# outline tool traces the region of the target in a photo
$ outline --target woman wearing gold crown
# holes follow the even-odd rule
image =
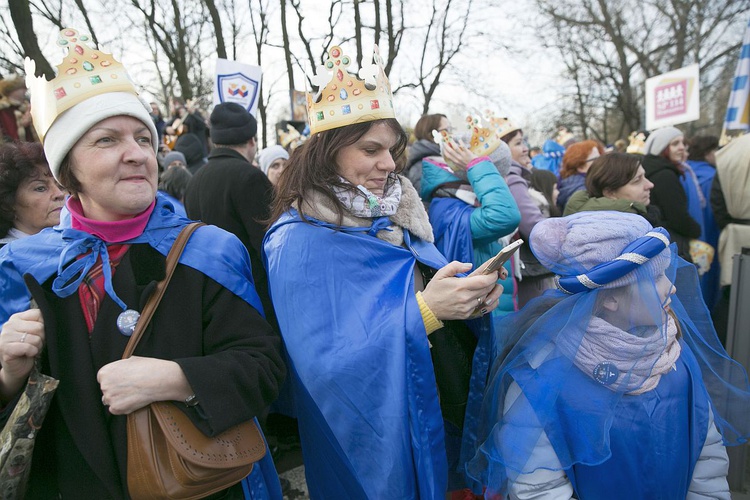
[[[450,391],[434,368],[430,342],[454,343],[456,355],[477,343],[461,320],[476,314],[487,314],[496,307],[501,290],[496,272],[458,278],[473,268],[470,263],[447,262],[433,244],[432,230],[421,200],[409,181],[395,172],[397,161],[404,152],[407,136],[394,117],[390,89],[378,55],[360,71],[365,83],[347,72],[350,58],[334,46],[327,61],[313,81],[321,90],[317,98],[307,97],[312,137],[295,153],[280,178],[271,226],[264,241],[264,257],[273,301],[290,360],[306,473],[311,498],[401,498],[444,499],[446,492],[448,471],[442,411],[461,418],[467,400],[448,400],[462,390]],[[454,358],[455,365],[471,365],[471,352],[464,359]]]
[[[57,43],[70,49],[53,81],[34,78],[33,62],[26,64],[35,126],[42,138],[52,174],[70,193],[59,225],[5,246],[0,252],[0,286],[4,291],[0,307],[0,403],[4,408],[0,416],[7,418],[38,356],[42,372],[61,380],[35,445],[27,498],[128,498],[126,415],[155,401],[175,401],[200,431],[213,436],[260,413],[276,396],[283,371],[279,341],[262,315],[260,303],[253,285],[247,253],[237,238],[213,226],[200,227],[190,238],[163,297],[133,357],[120,359],[138,318],[155,285],[165,274],[165,258],[178,234],[190,221],[175,214],[172,205],[157,193],[157,134],[152,120],[121,65],[109,55],[89,48],[86,36],[66,28]],[[282,497],[269,453],[243,484],[254,498]],[[221,493],[222,498],[243,498],[243,486],[238,484]],[[32,296],[39,308],[28,308]]]

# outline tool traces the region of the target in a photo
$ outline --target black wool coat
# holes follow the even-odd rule
[[[248,250],[251,260],[251,267],[256,289],[260,297],[267,320],[278,332],[278,326],[268,290],[268,278],[261,259],[263,238],[266,231],[266,221],[270,216],[270,209],[273,193],[273,186],[263,172],[254,166],[238,152],[229,148],[214,148],[208,158],[208,163],[193,176],[186,190],[184,204],[189,218],[217,226],[237,236]]]
[[[127,462],[126,416],[111,415],[101,402],[102,396],[96,377],[98,370],[106,364],[120,359],[129,338],[119,333],[115,322],[121,310],[107,295],[103,300],[93,331],[89,337],[77,292],[66,298],[58,298],[51,290],[52,278],[40,285],[27,277],[27,283],[42,312],[45,323],[46,345],[43,356],[43,371],[58,379],[60,383],[35,445],[28,498],[91,498],[127,498],[126,466]],[[133,355],[172,360],[179,364],[200,402],[197,406],[189,408],[181,403],[176,403],[206,435],[215,435],[258,414],[275,399],[284,375],[280,338],[252,306],[201,272],[180,264],[176,269],[162,300]],[[165,257],[145,243],[131,246],[113,275],[113,288],[130,309],[142,310],[155,285],[165,274]]]
[[[680,173],[676,166],[664,157],[653,155],[645,155],[642,161],[646,176],[654,185],[650,193],[651,204],[656,206],[660,209],[662,225],[668,230],[673,241],[677,243],[679,255],[687,260],[691,261],[689,253],[689,240],[695,238],[699,238],[701,234],[700,225],[690,215],[688,211],[688,202],[686,193],[680,182]]]

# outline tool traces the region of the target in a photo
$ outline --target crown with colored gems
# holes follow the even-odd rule
[[[315,75],[309,80],[320,89],[314,97],[308,92],[307,97],[308,116],[311,134],[353,124],[388,118],[395,118],[390,84],[384,70],[377,46],[374,47],[373,62],[369,64],[363,64],[358,73],[359,78],[349,73],[346,68],[351,64],[351,58],[343,53],[341,47],[335,46],[329,50],[329,58],[324,65],[319,66]]]
[[[93,96],[104,93],[119,92],[137,93],[122,64],[114,59],[112,55],[104,53],[89,46],[90,37],[70,28],[62,29],[57,42],[58,46],[69,49],[67,54],[57,68],[57,76],[48,82],[44,77],[35,77],[36,66],[34,61],[28,58],[25,63],[26,77],[26,84],[31,94],[31,112],[35,129],[41,141],[53,123],[63,112]]]
[[[492,114],[488,112],[487,120],[489,121],[490,125],[496,132],[500,138],[501,138],[511,133],[516,131],[521,130],[521,127],[515,125],[506,117],[496,117]]]
[[[486,112],[483,120],[470,114],[466,119],[467,128],[470,132],[471,136],[469,140],[468,149],[478,156],[488,156],[496,149],[502,140],[502,136],[498,131],[494,116],[489,111]],[[449,145],[456,147],[457,144],[455,139],[447,130],[439,131],[433,130],[432,133],[436,143],[443,145]],[[444,158],[449,167],[455,171],[463,170],[445,157]]]

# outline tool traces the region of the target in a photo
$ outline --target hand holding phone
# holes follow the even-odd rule
[[[502,248],[498,253],[483,265],[482,274],[488,274],[500,270],[503,265],[522,244],[525,240],[519,239]]]

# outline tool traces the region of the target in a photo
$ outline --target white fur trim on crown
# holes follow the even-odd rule
[[[92,127],[102,120],[116,116],[130,116],[143,122],[150,129],[154,151],[158,151],[158,136],[155,126],[145,103],[132,93],[120,92],[113,92],[96,95],[76,105],[64,112],[57,118],[49,129],[44,139],[44,149],[51,171],[55,178],[59,180],[58,176],[61,163],[69,152],[82,136]]]

